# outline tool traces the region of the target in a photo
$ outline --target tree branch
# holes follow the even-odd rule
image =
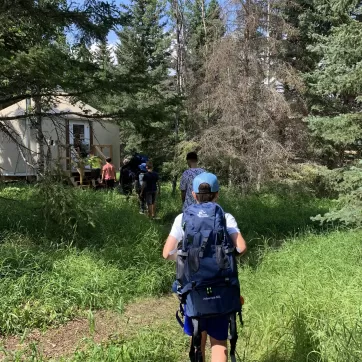
[[[97,113],[95,114],[90,114],[88,115],[83,113],[77,112],[61,112],[57,113],[51,112],[42,112],[40,113],[30,113],[21,115],[11,116],[0,116],[0,121],[4,121],[3,122],[7,121],[23,119],[36,116],[47,117],[55,117],[53,116],[59,117],[76,116],[87,119],[94,119],[99,120],[104,119],[102,120],[113,119],[117,118],[122,115],[118,113],[104,114]]]
[[[67,97],[80,96],[84,94],[91,93],[89,92],[95,91],[94,87],[93,89],[90,89],[79,92],[60,93],[58,92],[48,92],[42,93],[38,96],[43,97],[48,97],[52,96],[57,97]],[[31,98],[35,95],[31,93],[26,93],[28,94],[20,94],[15,96],[5,97],[0,97],[0,105],[4,104],[13,103],[29,98]]]

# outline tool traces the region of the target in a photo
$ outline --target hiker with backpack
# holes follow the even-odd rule
[[[231,361],[235,362],[235,350],[237,338],[236,318],[238,314],[241,320],[241,299],[236,260],[235,256],[246,252],[246,244],[241,234],[234,217],[230,213],[225,213],[217,203],[219,188],[217,177],[213,174],[205,172],[195,177],[193,181],[192,194],[197,203],[191,205],[181,214],[177,216],[163,248],[163,258],[176,261],[176,280],[172,290],[177,293],[180,299],[180,311],[184,318],[183,324],[178,314],[177,319],[184,329],[185,333],[191,337],[191,346],[189,355],[192,362],[200,362],[205,361],[205,346],[208,334],[210,338],[212,362],[227,362],[227,347],[228,331],[230,326],[230,353]]]
[[[146,167],[147,171],[144,176],[140,196],[145,198],[148,209],[148,214],[149,218],[154,219],[156,210],[156,197],[157,193],[160,194],[160,189],[159,176],[157,172],[153,171],[153,165],[152,161],[146,161]]]
[[[126,158],[123,162],[123,166],[120,169],[120,185],[122,189],[123,194],[127,196],[127,200],[129,197],[132,193],[134,178],[134,173],[133,173],[129,163],[130,163],[130,160]]]
[[[186,157],[186,160],[188,164],[189,168],[183,172],[180,183],[181,197],[183,205],[183,210],[185,210],[188,206],[197,203],[192,194],[192,184],[195,177],[206,171],[202,168],[198,168],[198,157],[196,152],[189,152]]]
[[[139,203],[140,209],[139,214],[144,214],[146,210],[146,202],[145,198],[143,194],[141,194],[143,182],[143,179],[146,172],[147,172],[146,163],[143,163],[138,166],[139,170],[136,175],[135,184],[136,193],[138,194]]]

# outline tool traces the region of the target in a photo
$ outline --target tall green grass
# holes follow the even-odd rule
[[[162,192],[159,212],[160,220],[152,222],[139,214],[135,199],[128,200],[116,193],[81,191],[74,194],[79,204],[92,209],[95,227],[80,225],[76,232],[69,233],[57,225],[56,220],[45,222],[36,191],[31,186],[2,188],[0,196],[15,200],[0,199],[0,334],[21,333],[27,328],[44,327],[60,323],[92,309],[107,308],[121,311],[134,297],[157,296],[169,291],[174,275],[174,266],[160,259],[163,243],[173,220],[181,208],[179,196],[172,197],[167,186]],[[230,191],[221,195],[220,203],[235,216],[244,235],[251,246],[249,254],[254,256],[243,258],[240,273],[242,292],[246,301],[244,312],[245,326],[240,332],[238,351],[243,362],[362,361],[360,336],[362,331],[360,320],[362,294],[360,286],[362,281],[361,263],[362,259],[361,232],[337,231],[328,233],[311,224],[310,217],[327,209],[329,202],[304,195],[267,193],[245,197]],[[72,361],[186,361],[187,342],[176,321],[165,321],[163,327],[140,328],[136,337],[123,337],[100,345],[89,342],[88,348],[64,359]],[[43,359],[34,349],[34,361]]]
[[[266,248],[262,262],[255,268],[246,265],[239,271],[242,293],[245,298],[244,317],[245,326],[239,329],[239,338],[237,350],[241,362],[356,362],[362,360],[361,324],[362,292],[360,286],[362,282],[362,251],[361,242],[362,232],[336,231],[327,235],[308,235],[286,240],[278,250]],[[102,360],[127,362],[136,361],[187,361],[188,341],[175,320],[167,321],[157,328],[141,328],[135,338],[126,338],[99,345],[90,342],[88,347],[65,360],[69,361],[98,361]]]
[[[287,240],[280,250],[267,250],[262,261],[256,270],[245,266],[240,273],[242,292],[246,296],[245,313],[245,327],[241,335],[239,352],[246,355],[245,361],[281,362],[292,361],[298,362],[307,361],[362,361],[361,329],[362,293],[360,286],[362,282],[362,250],[361,243],[362,235],[361,231],[351,232],[332,232],[327,235],[311,235]]]
[[[111,193],[80,191],[77,196],[80,203],[86,207],[93,205],[95,227],[85,225],[81,226],[76,234],[65,232],[54,221],[52,225],[46,224],[37,200],[32,199],[35,195],[33,188],[8,188],[0,194],[20,201],[0,200],[3,205],[0,221],[1,232],[0,251],[0,334],[22,332],[25,328],[44,327],[50,324],[62,322],[90,308],[110,308],[122,310],[125,303],[134,297],[160,294],[168,290],[173,277],[173,269],[171,265],[164,262],[161,257],[162,243],[167,233],[164,227],[150,221],[146,217],[138,215],[138,209],[133,201],[128,201],[116,193]]]

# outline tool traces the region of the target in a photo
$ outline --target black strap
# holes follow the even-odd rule
[[[236,344],[238,339],[237,329],[236,322],[236,313],[232,313],[234,314],[231,314],[229,319],[230,333],[229,340],[230,338],[230,356],[231,362],[236,362],[235,352],[236,348]]]
[[[189,251],[178,250],[177,253],[177,255],[183,257],[187,257],[189,253],[187,252]]]
[[[181,327],[184,328],[184,324],[182,320],[183,319],[185,315],[183,305],[181,301],[179,308],[179,309],[176,313],[176,319]]]
[[[192,318],[193,329],[193,333],[192,337],[190,350],[189,354],[190,360],[192,362],[203,362],[203,359],[201,347],[201,332],[199,326],[199,320],[194,318]]]
[[[205,235],[202,240],[202,243],[200,248],[199,257],[202,258],[203,258],[204,253],[209,237],[210,236],[205,237]]]
[[[179,311],[177,311],[176,314],[176,318],[179,324],[182,328],[184,328],[184,324],[182,320],[182,317],[180,317],[180,313],[181,315],[183,314]]]
[[[230,248],[225,248],[225,254],[233,254],[235,251],[235,247],[228,247]]]

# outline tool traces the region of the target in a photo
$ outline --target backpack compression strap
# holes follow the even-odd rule
[[[189,354],[190,360],[192,362],[203,362],[203,359],[201,347],[201,332],[199,326],[199,320],[195,318],[192,318],[193,329],[193,333],[190,350]]]
[[[230,315],[229,323],[230,327],[230,338],[229,336],[230,342],[230,356],[231,362],[236,362],[235,352],[236,348],[236,344],[238,339],[237,329],[236,322],[236,313],[234,313]]]

